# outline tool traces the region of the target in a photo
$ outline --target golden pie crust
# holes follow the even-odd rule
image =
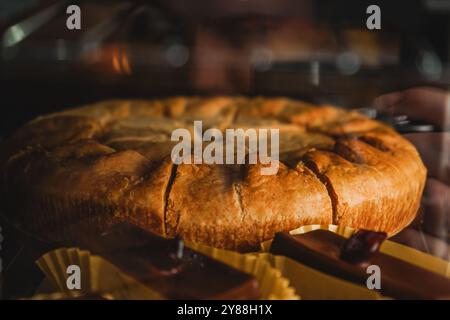
[[[102,228],[119,221],[130,221],[148,230],[167,237],[179,237],[217,247],[244,251],[257,248],[260,242],[272,238],[276,232],[291,230],[307,224],[335,224],[380,231],[394,234],[409,224],[414,218],[418,209],[426,175],[426,170],[415,148],[391,128],[358,113],[326,105],[318,106],[286,98],[200,97],[177,97],[160,100],[119,100],[105,101],[40,117],[27,124],[2,143],[0,154],[3,201],[8,217],[20,223],[24,229],[54,241],[69,234],[81,236],[79,226],[88,227],[100,232]],[[203,120],[203,130],[210,128],[278,128],[280,132],[280,162],[277,174],[263,176],[260,172],[262,164],[225,165],[191,164],[174,165],[170,158],[172,147],[177,143],[170,140],[172,130],[184,127],[192,132],[194,120]]]

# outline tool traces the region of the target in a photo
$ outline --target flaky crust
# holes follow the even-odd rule
[[[416,215],[424,185],[426,170],[415,148],[392,129],[363,115],[326,105],[318,106],[283,98],[263,98],[227,97],[199,98],[174,97],[160,100],[111,100],[43,116],[31,121],[2,143],[0,154],[3,201],[7,207],[8,217],[28,230],[48,239],[59,239],[67,235],[77,236],[78,226],[87,226],[98,232],[106,226],[123,220],[132,222],[151,231],[167,237],[179,236],[188,240],[228,249],[249,250],[257,248],[260,242],[272,238],[276,232],[295,229],[303,225],[332,223],[395,233],[407,226]],[[261,176],[261,164],[223,165],[189,164],[174,165],[170,158],[172,147],[177,143],[170,140],[171,131],[178,128],[186,128],[192,133],[194,120],[203,120],[203,129],[217,128],[223,131],[227,128],[276,128],[280,130],[280,161],[277,175]]]

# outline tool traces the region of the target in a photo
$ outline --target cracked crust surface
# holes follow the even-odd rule
[[[179,236],[188,240],[228,249],[249,250],[256,248],[260,242],[272,238],[276,232],[292,230],[303,225],[335,223],[348,226],[396,233],[409,224],[417,212],[427,171],[414,147],[389,127],[354,112],[327,105],[319,106],[284,98],[262,98],[228,97],[198,98],[175,97],[161,100],[117,100],[105,101],[40,117],[28,123],[2,143],[0,150],[2,196],[10,218],[20,223],[23,228],[49,239],[58,239],[71,231],[76,233],[78,225],[87,225],[96,231],[117,221],[126,220],[166,237]],[[177,143],[170,140],[171,131],[184,127],[192,133],[194,120],[203,120],[203,130],[216,127],[223,132],[227,128],[257,129],[276,128],[280,130],[280,160],[278,174],[267,176],[260,175],[261,163],[236,165],[183,164],[176,166],[169,160],[172,147]]]

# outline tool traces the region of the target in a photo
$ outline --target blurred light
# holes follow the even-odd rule
[[[310,80],[313,85],[318,86],[320,83],[320,65],[319,61],[313,61],[310,66],[311,76]]]
[[[23,29],[22,29],[20,25],[15,25],[11,27],[4,33],[3,40],[2,39],[3,45],[3,46],[8,47],[9,47],[13,46],[21,41],[25,38],[25,33]]]
[[[121,73],[121,67],[119,61],[118,54],[116,51],[113,55],[113,59],[112,62],[114,70],[118,73]]]
[[[273,59],[273,54],[271,50],[267,48],[258,48],[254,50],[253,51],[250,58],[251,63],[254,68],[259,71],[268,71],[272,67]]]
[[[356,53],[351,51],[341,53],[337,56],[336,63],[337,68],[342,74],[347,75],[352,75],[358,72],[361,66],[361,62],[359,57]]]
[[[376,119],[377,115],[377,109],[369,107],[364,107],[356,109],[356,111],[372,119]]]
[[[127,53],[122,50],[118,49],[113,50],[112,59],[112,65],[115,72],[121,74],[131,74],[131,69],[129,59]]]
[[[122,68],[123,72],[127,74],[131,74],[130,64],[129,63],[128,56],[127,54],[123,54],[121,58],[122,66]]]
[[[189,53],[189,49],[185,46],[181,44],[176,43],[169,46],[165,52],[165,56],[167,61],[172,67],[177,67],[175,68],[181,67],[187,63],[189,59],[190,54]]]
[[[442,72],[442,63],[437,55],[430,51],[424,51],[418,54],[418,58],[416,64],[418,69],[423,76],[429,80],[437,80],[441,78]]]

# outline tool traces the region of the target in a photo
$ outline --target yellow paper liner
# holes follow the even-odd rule
[[[259,256],[264,258],[281,271],[284,276],[290,280],[291,284],[304,299],[387,299],[376,291],[367,289],[366,287],[349,282],[313,269],[300,263],[285,257],[272,255],[268,253],[260,253]],[[450,278],[450,262],[438,258],[409,247],[387,240],[381,246],[380,251],[412,264]],[[344,226],[328,225],[309,225],[290,231],[291,234],[301,234],[319,229],[331,231],[347,238],[351,236],[356,230],[352,228]],[[263,252],[268,252],[272,241],[263,242],[261,246]]]
[[[265,258],[252,254],[243,254],[236,252],[215,248],[195,243],[186,243],[190,248],[220,261],[232,267],[252,275],[255,277],[258,282],[262,300],[296,300],[300,298],[289,284],[288,280],[282,276],[280,271],[272,266]]]
[[[115,266],[99,256],[91,255],[89,251],[80,250],[77,248],[61,248],[47,253],[37,260],[36,263],[56,290],[63,296],[72,297],[76,297],[94,293],[101,296],[106,299],[118,299],[122,300],[127,299],[139,300],[144,299],[163,299],[163,296],[124,273]],[[68,265],[79,265],[81,272],[81,289],[68,290],[66,282],[69,275],[66,272]],[[33,298],[51,297],[51,295],[39,295]]]
[[[428,254],[405,245],[400,244],[392,241],[385,241],[382,245],[380,249],[383,253],[388,254],[402,260],[415,265],[422,268],[439,274],[448,278],[450,278],[450,262]]]
[[[92,293],[99,295],[106,299],[164,299],[164,297],[120,270],[106,260],[98,256],[92,255],[87,251],[80,250],[76,248],[62,248],[47,253],[36,261],[37,264],[60,295],[47,295],[39,294],[31,299],[43,299],[55,297],[61,298],[68,297],[76,297]],[[289,286],[289,281],[281,276],[281,272],[270,265],[265,259],[261,259],[253,255],[245,255],[194,244],[190,244],[191,248],[208,255],[246,273],[252,274],[257,279],[261,294],[261,299],[299,299],[293,288]],[[66,283],[68,275],[66,271],[68,266],[75,264],[81,267],[81,290],[68,290]]]

